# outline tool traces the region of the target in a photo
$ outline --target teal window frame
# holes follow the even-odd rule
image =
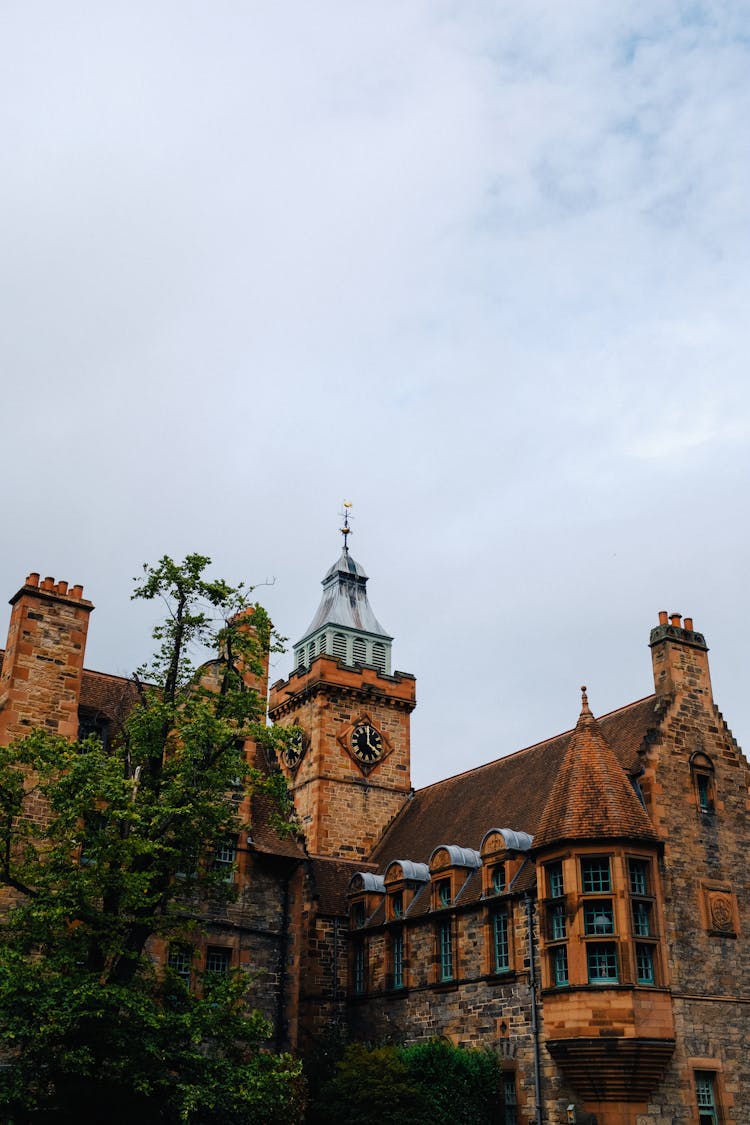
[[[448,982],[453,980],[455,976],[452,923],[449,919],[439,923],[438,936],[439,970],[439,978],[441,982]]]
[[[586,948],[588,979],[589,983],[597,985],[619,983],[619,970],[616,943],[588,943]]]
[[[628,864],[630,891],[631,895],[638,896],[645,896],[649,894],[649,865],[648,861],[639,859],[629,859]]]
[[[492,887],[495,894],[499,894],[505,892],[506,888],[506,881],[505,864],[501,863],[495,866],[492,871]]]
[[[718,1125],[719,1121],[715,1079],[715,1073],[707,1071],[695,1071],[696,1093],[699,1125]]]
[[[567,947],[564,945],[554,948],[551,952],[552,968],[552,975],[555,987],[565,987],[569,986],[569,976],[567,952]]]
[[[656,982],[654,948],[651,944],[643,943],[636,943],[636,975],[637,983],[641,985],[654,985]]]
[[[492,916],[493,964],[493,973],[502,973],[509,972],[511,967],[510,962],[509,915],[507,910],[496,910]]]
[[[551,863],[547,867],[547,875],[550,898],[561,898],[564,894],[563,869],[562,862]]]
[[[404,936],[402,930],[394,930],[392,935],[391,944],[391,984],[393,989],[400,989],[404,987]]]
[[[636,900],[632,902],[633,922],[633,932],[636,937],[647,937],[652,936],[651,913],[651,903],[640,900]]]
[[[564,940],[567,936],[567,919],[564,901],[559,903],[555,903],[551,906],[549,915],[550,921],[550,940],[555,941]]]
[[[608,857],[582,857],[581,862],[582,894],[596,894],[611,893],[612,887],[610,861]]]
[[[399,919],[403,916],[403,891],[399,891],[394,893],[391,900],[392,912],[393,917]]]
[[[438,900],[440,907],[446,907],[451,905],[452,900],[450,879],[444,879],[439,882],[437,888]]]
[[[366,978],[366,960],[364,943],[360,941],[354,946],[353,971],[353,990],[356,995],[363,995],[365,992]]]
[[[589,900],[584,903],[584,932],[586,936],[611,936],[615,934],[615,927],[614,906],[612,900]]]

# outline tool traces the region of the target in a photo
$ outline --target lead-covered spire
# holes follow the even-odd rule
[[[344,503],[344,524],[340,531],[344,537],[344,546],[338,559],[329,569],[322,580],[323,594],[315,616],[301,638],[294,646],[295,668],[309,666],[318,655],[325,654],[337,657],[346,663],[373,666],[390,675],[391,669],[391,648],[392,638],[381,626],[370,606],[367,593],[368,577],[363,567],[353,559],[349,551],[348,537],[353,533],[349,523],[351,503]]]

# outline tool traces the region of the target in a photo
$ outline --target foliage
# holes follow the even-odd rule
[[[501,1061],[489,1050],[457,1048],[441,1038],[410,1046],[370,1046],[354,1043],[345,1048],[334,1072],[315,1094],[308,1119],[313,1123],[342,1125],[355,1120],[360,1125],[381,1125],[408,1119],[411,1125],[492,1125],[503,1120],[501,1102]]]
[[[266,744],[284,735],[266,730],[264,701],[252,687],[252,678],[262,675],[264,656],[279,643],[262,608],[248,605],[249,590],[205,578],[209,558],[191,554],[180,566],[167,557],[146,571],[133,596],[165,601],[167,616],[154,632],[159,648],[151,664],[138,672],[139,701],[109,746],[94,736],[76,745],[38,731],[16,745],[0,748],[0,880],[10,904],[0,927],[0,1052],[11,1065],[0,1066],[0,1103],[20,1121],[41,1110],[45,1120],[121,1120],[250,1123],[298,1120],[303,1088],[299,1065],[288,1056],[274,1056],[260,1050],[271,1029],[248,1005],[253,982],[245,970],[200,980],[192,993],[176,975],[157,967],[149,954],[155,939],[166,943],[195,937],[195,905],[208,900],[215,908],[233,896],[232,883],[211,862],[216,843],[239,834],[238,803],[227,798],[248,785],[279,801],[278,822],[289,812],[288,799],[277,775],[249,769],[242,746],[247,738]],[[201,646],[214,647],[220,657],[197,670],[193,658]]]

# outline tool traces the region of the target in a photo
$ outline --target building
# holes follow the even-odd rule
[[[409,720],[416,701],[414,677],[392,669],[392,641],[369,607],[366,573],[345,548],[323,579],[323,598],[311,623],[294,648],[293,671],[270,688],[269,713],[275,722],[302,730],[279,765],[289,781],[300,825],[299,841],[279,841],[256,800],[250,839],[225,859],[239,885],[238,902],[212,921],[200,956],[259,969],[258,1002],[274,1021],[276,1043],[304,1051],[332,1024],[362,1039],[448,1037],[457,1044],[489,1046],[503,1056],[505,1121],[613,1125],[750,1122],[750,1066],[744,1043],[750,1034],[748,764],[713,700],[706,640],[689,618],[661,613],[650,637],[655,693],[595,719],[584,691],[573,730],[415,792],[411,787]],[[107,737],[128,702],[129,682],[84,669],[85,636],[91,607],[79,588],[31,575],[15,598],[0,680],[0,741],[39,724],[74,738],[79,728]]]

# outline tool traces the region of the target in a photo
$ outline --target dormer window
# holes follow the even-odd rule
[[[451,895],[451,886],[449,878],[439,881],[437,888],[437,897],[439,906],[443,907],[447,907],[451,905],[452,896]]]
[[[399,891],[393,894],[391,898],[391,904],[392,914],[395,919],[400,919],[403,915],[403,892]]]
[[[358,901],[353,904],[351,910],[351,919],[353,929],[358,929],[363,927],[365,923],[365,905],[363,901]]]
[[[492,871],[492,886],[494,893],[498,894],[503,893],[506,889],[506,879],[505,864],[496,864]]]

